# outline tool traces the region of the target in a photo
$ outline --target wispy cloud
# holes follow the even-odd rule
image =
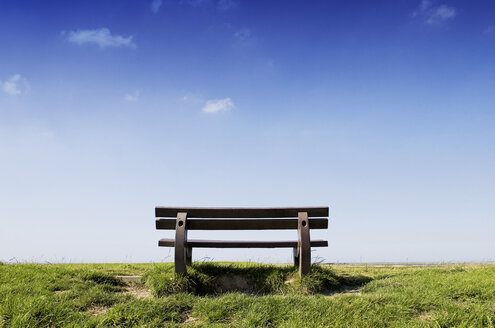
[[[202,109],[202,112],[212,114],[221,112],[225,111],[229,111],[235,107],[234,103],[232,102],[231,98],[223,98],[225,99],[220,99],[208,100],[205,105]]]
[[[3,91],[4,92],[10,95],[17,95],[21,94],[21,90],[18,84],[21,80],[21,76],[20,74],[16,74],[12,76],[5,82],[0,81],[0,85]]]
[[[453,19],[457,16],[457,12],[455,8],[447,5],[443,4],[439,6],[434,5],[431,0],[422,0],[420,4],[418,9],[413,13],[413,17],[419,17],[423,20],[425,24],[432,25],[439,25],[445,22]]]
[[[250,47],[255,46],[257,42],[257,38],[255,37],[250,29],[246,28],[242,28],[240,29],[234,33],[235,41],[235,45],[238,47]]]
[[[238,6],[239,5],[238,1],[232,0],[219,0],[217,4],[217,7],[219,11],[226,11],[234,8]]]
[[[176,0],[181,5],[185,5],[196,8],[202,8],[206,7],[215,8],[220,12],[224,12],[235,8],[239,6],[239,0]]]
[[[199,104],[204,103],[204,99],[199,95],[194,93],[189,92],[187,93],[186,93],[181,97],[179,101],[197,106]]]
[[[180,0],[180,4],[186,4],[195,7],[200,7],[205,5],[211,2],[209,1],[211,0]]]
[[[127,94],[124,96],[124,100],[127,102],[137,102],[139,99],[140,93],[139,91],[135,91],[135,92],[131,94]]]
[[[490,34],[495,32],[495,26],[490,26],[486,28],[483,32],[485,34]]]
[[[101,29],[80,30],[67,32],[68,41],[79,45],[90,44],[95,44],[101,47],[130,47],[132,48],[137,47],[133,41],[133,36],[124,37],[120,35],[112,34],[108,28],[99,28]],[[62,35],[65,35],[65,32],[62,32]]]
[[[433,10],[433,11],[429,16],[426,22],[428,24],[437,24],[455,18],[457,14],[455,8],[444,5],[442,5],[437,8]]]
[[[163,3],[162,0],[153,0],[151,4],[151,9],[154,14],[158,13]]]

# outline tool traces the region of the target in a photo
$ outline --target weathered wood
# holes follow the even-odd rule
[[[306,212],[300,212],[298,216],[299,223],[298,228],[298,237],[299,259],[299,273],[301,277],[310,272],[311,264],[311,257],[310,232],[309,225],[308,216]]]
[[[238,241],[216,240],[210,240],[188,239],[186,242],[186,247],[205,248],[298,248],[298,241]],[[165,238],[160,240],[159,241],[158,246],[167,247],[174,247],[174,239]],[[324,240],[310,240],[310,247],[328,247],[328,242]]]
[[[190,219],[188,215],[187,224],[187,230],[277,230],[298,229],[298,219],[289,219],[285,218],[279,219]],[[161,218],[163,219],[156,219],[156,229],[171,230],[175,229],[176,223],[176,219]],[[328,218],[311,218],[309,220],[311,229],[328,229]]]
[[[295,207],[273,208],[217,208],[195,207],[155,207],[155,217],[176,217],[178,212],[187,212],[188,218],[271,218],[298,217],[298,212],[307,212],[309,217],[324,217],[328,216],[329,211],[328,207]]]
[[[186,268],[186,250],[185,245],[187,241],[187,232],[186,227],[187,217],[187,213],[180,212],[177,213],[176,226],[176,233],[174,246],[175,248],[175,259],[174,257],[175,265],[175,273],[186,273],[187,269]]]

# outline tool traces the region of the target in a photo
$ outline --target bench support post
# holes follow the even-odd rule
[[[298,245],[299,253],[298,251],[299,259],[299,274],[301,277],[310,272],[311,263],[310,232],[309,227],[308,212],[298,212]]]
[[[187,212],[178,212],[176,222],[175,248],[175,259],[174,257],[175,265],[175,273],[186,273],[186,253],[187,233],[186,226]]]

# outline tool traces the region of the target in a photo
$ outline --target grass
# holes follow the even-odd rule
[[[197,263],[190,269],[188,275],[174,277],[172,264],[0,264],[0,327],[495,327],[495,265],[409,266],[325,266],[313,266],[311,275],[299,280],[295,267],[283,265],[264,265],[252,263]],[[135,282],[124,282],[116,275],[138,275],[143,277]]]

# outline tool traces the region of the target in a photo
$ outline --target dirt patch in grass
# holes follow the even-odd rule
[[[138,299],[149,299],[153,298],[153,297],[149,289],[144,285],[140,283],[142,276],[138,275],[131,275],[133,276],[125,275],[118,275],[114,277],[124,282],[125,286],[124,294],[126,294]]]
[[[217,282],[216,291],[219,293],[224,293],[234,291],[249,292],[251,288],[248,280],[244,277],[240,275],[225,275],[218,278]]]
[[[138,299],[149,299],[153,298],[153,297],[149,289],[145,286],[141,284],[131,284],[126,287],[126,289],[124,293]]]
[[[419,318],[419,320],[423,321],[427,321],[431,319],[432,318],[432,314],[429,312],[425,312],[421,314],[420,314],[418,318]]]
[[[293,284],[296,280],[296,279],[295,277],[291,277],[283,282],[287,285]]]
[[[185,325],[195,324],[199,319],[199,318],[192,317],[189,313],[185,321],[184,322]]]
[[[90,315],[94,316],[98,316],[103,315],[109,311],[111,307],[107,306],[100,305],[96,305],[87,309],[87,311]]]

